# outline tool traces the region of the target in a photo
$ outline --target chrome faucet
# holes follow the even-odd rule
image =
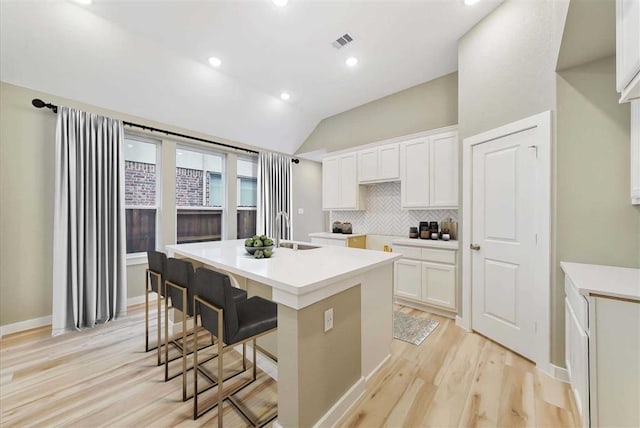
[[[276,216],[275,220],[276,226],[276,235],[275,244],[276,248],[280,248],[280,237],[282,222],[280,219],[283,218],[286,220],[286,224],[287,228],[290,228],[290,222],[288,214],[286,211],[280,211]]]

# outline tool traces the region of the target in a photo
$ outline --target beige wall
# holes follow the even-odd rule
[[[293,210],[291,216],[294,228],[293,239],[301,241],[310,241],[307,234],[326,230],[327,215],[322,209],[322,165],[316,162],[300,159],[300,164],[292,164],[292,170],[293,191],[292,190]],[[298,214],[299,208],[303,208],[303,214]]]
[[[629,104],[619,104],[615,86],[615,57],[609,57],[560,72],[557,79],[557,143],[556,147],[557,173],[556,250],[555,296],[556,312],[562,311],[564,275],[559,267],[559,261],[569,261],[640,268],[640,206],[633,206],[630,202],[630,111]]]
[[[457,73],[452,73],[430,81],[407,89],[322,120],[296,153],[305,153],[323,149],[330,152],[395,137],[457,124],[458,120],[458,86]]]
[[[234,145],[242,145],[235,142],[201,134],[44,93],[1,82],[0,87],[0,326],[50,315],[52,302],[52,270],[54,151],[56,116],[49,111],[35,109],[31,104],[32,98],[40,98],[55,104],[69,106],[120,119]],[[177,141],[192,144],[190,140],[169,139],[157,134],[148,134],[162,142],[162,193],[160,220],[162,245],[175,242],[175,223],[175,192],[175,149]],[[296,219],[295,226],[303,230],[319,230],[316,217],[323,213],[311,213],[315,206],[321,206],[321,194],[319,190],[306,192],[293,180],[293,193],[305,195],[300,197],[305,206],[305,215]],[[144,288],[144,265],[128,266],[128,297],[142,296]],[[295,173],[300,178],[300,186],[315,185],[317,166],[312,162],[300,162]],[[235,212],[228,211],[229,219],[224,223],[227,236],[235,238]],[[228,168],[227,173],[234,173],[234,168]],[[229,200],[236,200],[230,191]],[[233,161],[235,155],[229,155],[229,161]]]
[[[459,68],[459,133],[461,139],[547,110],[555,110],[555,66],[558,55],[567,3],[546,0],[532,1],[519,1],[507,0],[460,39],[458,52]]]

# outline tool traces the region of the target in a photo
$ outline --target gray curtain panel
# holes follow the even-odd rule
[[[123,142],[124,134],[122,121],[112,119],[60,106],[57,121],[55,161],[54,254],[52,325],[54,335],[68,330],[89,327],[108,321],[126,312],[126,259],[125,240]]]
[[[291,209],[292,205],[291,194],[291,157],[275,153],[267,152],[260,152],[258,157],[257,202],[257,234],[271,237],[275,237],[276,225],[275,218],[279,211],[283,211],[287,212],[291,220]],[[280,236],[284,239],[291,239],[291,229],[286,227],[286,222],[282,219]]]

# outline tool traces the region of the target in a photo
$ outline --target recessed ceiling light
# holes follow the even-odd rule
[[[92,2],[92,0],[73,0],[77,3],[83,5],[90,5]]]
[[[277,6],[278,7],[283,7],[287,5],[288,1],[289,0],[272,0],[273,4]]]
[[[286,92],[283,92],[280,94],[280,98],[285,101],[290,99],[290,94]]]
[[[358,64],[358,59],[354,57],[350,57],[345,60],[347,66],[352,67]]]
[[[464,0],[464,4],[467,5],[472,5],[476,4],[479,0]]]
[[[216,57],[210,57],[208,60],[209,64],[213,67],[217,68],[221,66],[221,62],[222,63],[220,59]]]

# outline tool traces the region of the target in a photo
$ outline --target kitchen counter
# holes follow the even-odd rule
[[[360,233],[344,234],[340,233],[324,232],[316,232],[314,233],[309,233],[308,236],[312,237],[328,239],[336,239],[345,240],[349,238],[357,237],[366,236],[366,234]]]
[[[391,241],[393,245],[402,245],[419,247],[434,248],[446,249],[459,250],[459,241],[455,240],[446,241],[440,240],[432,240],[413,238],[409,238],[403,237],[401,238],[395,238]]]
[[[343,247],[320,247],[309,250],[294,250],[286,248],[274,248],[272,258],[257,259],[247,253],[244,247],[244,240],[228,240],[211,242],[170,245],[166,247],[169,253],[192,259],[221,270],[247,278],[272,287],[274,301],[298,310],[344,290],[335,286],[336,282],[358,275],[382,265],[390,264],[401,256],[397,254]]]
[[[640,269],[626,268],[610,266],[564,262],[559,263],[565,274],[569,276],[576,287],[579,293],[585,296],[596,295],[634,300],[640,301]]]
[[[398,254],[344,247],[322,247],[306,250],[275,248],[270,259],[256,259],[245,252],[243,240],[172,245],[167,245],[167,251],[172,255],[192,259],[196,265],[201,264],[237,277],[239,284],[243,284],[250,296],[259,295],[278,303],[278,327],[275,333],[275,349],[272,353],[277,356],[278,388],[278,419],[274,426],[290,427],[307,426],[332,426],[367,390],[366,380],[390,357],[393,334],[393,262],[402,256]],[[330,309],[332,326],[325,330],[325,321]]]

